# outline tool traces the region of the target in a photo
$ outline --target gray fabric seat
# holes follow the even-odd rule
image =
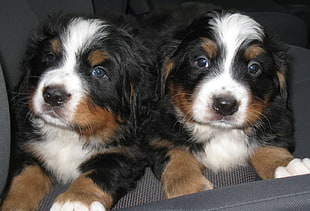
[[[138,181],[137,186],[134,190],[130,192],[118,201],[112,210],[117,210],[122,208],[126,208],[164,200],[161,187],[160,180],[156,179],[151,170],[147,168],[144,176]],[[214,184],[215,189],[227,186],[240,184],[244,183],[255,182],[258,178],[253,168],[249,167],[239,167],[230,172],[220,172],[216,174],[211,171],[206,169],[204,173],[207,178]],[[61,185],[57,184],[54,188],[45,198],[42,202],[40,208],[41,211],[48,210],[46,209],[50,208],[55,198],[61,193],[65,191],[69,186],[69,184],[65,185]]]
[[[0,119],[1,123],[0,130],[0,193],[1,193],[5,186],[8,172],[9,161],[10,155],[10,124],[9,107],[8,100],[5,83],[2,70],[1,63],[0,64]]]
[[[114,209],[133,210],[206,210],[210,209],[241,210],[284,210],[310,210],[310,175],[301,176],[276,180],[258,181],[255,173],[251,167],[235,169],[231,174],[221,173],[216,175],[211,172],[206,171],[206,175],[215,185],[216,189],[169,200],[162,200],[160,183],[154,177],[149,169],[139,182],[137,188],[122,198],[116,205]],[[19,78],[19,66],[30,31],[37,25],[39,21],[49,13],[53,13],[57,11],[94,13],[93,2],[97,1],[85,0],[47,0],[40,2],[33,0],[21,0],[15,1],[5,0],[0,3],[0,26],[2,30],[0,34],[0,58],[7,87],[6,88],[1,69],[0,74],[0,118],[1,122],[0,133],[0,192],[4,188],[9,164],[10,142],[10,124],[7,91],[11,93]],[[310,63],[310,50],[300,47],[290,46],[292,75],[291,87],[293,91],[292,100],[295,111],[296,123],[296,135],[297,147],[294,155],[300,157],[310,157],[310,130],[308,129],[310,120],[310,73],[309,69]],[[47,210],[56,196],[67,189],[69,185],[57,185],[41,204],[41,210]],[[128,2],[119,0],[120,3]],[[102,0],[107,3],[110,1]]]

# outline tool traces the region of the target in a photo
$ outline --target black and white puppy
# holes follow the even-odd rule
[[[41,200],[50,189],[54,183],[72,183],[68,190],[56,198],[51,210],[108,210],[122,196],[135,185],[136,180],[143,174],[145,165],[144,156],[140,149],[139,125],[144,119],[143,107],[147,97],[151,95],[147,84],[149,75],[148,70],[150,63],[149,51],[139,40],[139,31],[136,26],[125,18],[109,16],[103,19],[78,16],[62,15],[51,18],[34,33],[27,50],[23,68],[25,75],[20,84],[15,100],[15,106],[18,128],[17,149],[14,162],[15,172],[4,201],[0,210],[36,210]]]
[[[233,168],[251,163],[261,178],[266,179],[306,173],[310,173],[310,159],[295,159],[291,153],[294,149],[294,135],[293,114],[287,105],[287,59],[286,48],[272,39],[266,32],[261,25],[248,16],[236,12],[220,11],[211,11],[193,20],[187,27],[180,28],[168,33],[159,51],[160,65],[160,83],[162,99],[154,113],[150,143],[151,160],[155,174],[161,179],[164,195],[169,198],[204,190],[211,189],[213,185],[202,175],[202,169],[206,167],[216,172]]]

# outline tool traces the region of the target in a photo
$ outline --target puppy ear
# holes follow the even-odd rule
[[[279,50],[274,52],[273,54],[276,66],[276,83],[278,86],[279,91],[284,100],[287,101],[288,95],[287,77],[288,67],[287,61],[288,59],[287,52],[287,48],[283,48],[283,47]]]
[[[141,46],[142,49],[134,50],[128,53],[126,58],[128,61],[123,63],[127,65],[123,67],[124,71],[124,76],[122,82],[122,107],[127,108],[122,114],[129,118],[133,124],[139,124],[140,120],[139,117],[144,115],[148,112],[148,103],[151,103],[154,98],[154,85],[153,87],[154,80],[153,75],[151,70],[154,70],[153,64],[153,60],[147,58],[151,58],[151,56],[147,49],[143,49]]]
[[[159,63],[160,79],[158,82],[158,87],[161,87],[157,90],[160,90],[160,96],[162,97],[165,95],[166,87],[167,80],[171,72],[174,67],[174,58],[173,60],[174,55],[178,48],[181,43],[181,40],[172,38],[164,41],[160,49],[160,56]]]
[[[166,83],[170,73],[174,66],[174,63],[172,59],[167,57],[166,57],[163,62],[161,69],[160,80],[160,95],[162,98],[165,94],[166,87]]]
[[[281,96],[285,99],[287,99],[288,93],[287,87],[286,74],[286,70],[280,69],[282,70],[277,71],[277,78],[279,85],[280,92]]]

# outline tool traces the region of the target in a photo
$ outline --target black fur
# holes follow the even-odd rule
[[[150,53],[141,37],[140,30],[130,17],[111,14],[105,14],[104,18],[69,15],[56,15],[50,18],[33,33],[26,54],[22,69],[24,75],[13,99],[17,128],[16,149],[14,148],[13,175],[18,176],[27,166],[39,165],[43,172],[49,176],[52,181],[59,182],[52,169],[45,165],[45,159],[24,148],[30,144],[44,142],[46,136],[34,121],[42,118],[31,110],[30,102],[43,74],[62,65],[64,60],[62,53],[53,58],[49,58],[48,52],[52,51],[49,41],[56,38],[64,39],[63,34],[72,20],[78,17],[85,20],[102,19],[109,26],[101,29],[106,31],[108,35],[99,40],[91,40],[91,44],[77,55],[77,70],[87,97],[93,102],[88,106],[97,106],[110,112],[118,125],[109,139],[97,137],[92,143],[92,136],[97,134],[90,134],[84,139],[89,141],[84,143],[83,148],[98,151],[94,155],[79,165],[78,170],[81,174],[91,172],[87,176],[105,192],[113,196],[113,203],[134,187],[137,180],[143,173],[146,164],[144,153],[140,150],[141,134],[141,126],[149,114],[147,109],[151,90],[151,77],[149,69],[152,63]],[[92,77],[87,59],[89,52],[98,49],[109,53],[109,59],[100,65],[104,66],[108,80]],[[81,125],[69,124],[65,129],[60,127],[60,131],[74,131],[83,138]]]
[[[222,71],[213,66],[213,69],[206,71],[200,71],[196,68],[192,66],[194,57],[203,54],[200,44],[200,38],[205,37],[214,41],[219,49],[217,56],[211,60],[215,65],[222,57],[221,48],[221,44],[217,42],[217,38],[212,34],[208,24],[212,13],[221,14],[229,13],[229,11],[223,11],[219,10],[215,12],[207,10],[201,11],[197,10],[192,15],[192,19],[182,20],[182,14],[192,14],[184,12],[179,13],[177,8],[171,16],[170,12],[162,14],[158,19],[162,21],[165,17],[167,21],[163,25],[161,33],[163,38],[158,51],[159,74],[158,79],[158,89],[157,94],[162,97],[153,113],[153,117],[150,129],[149,142],[149,160],[157,177],[161,178],[164,169],[170,159],[167,153],[174,148],[183,149],[194,154],[203,152],[205,144],[209,142],[205,139],[205,143],[195,142],[191,131],[185,126],[186,118],[175,109],[177,105],[173,101],[169,85],[176,87],[180,87],[188,93],[193,94],[202,79],[216,74],[216,71]],[[257,59],[264,65],[265,72],[258,78],[243,75],[244,69],[244,60],[242,57],[248,46],[254,44],[256,41],[242,45],[236,58],[234,68],[241,71],[234,76],[240,83],[248,84],[253,94],[259,99],[263,99],[267,92],[271,92],[267,107],[265,108],[259,121],[241,128],[247,134],[250,144],[256,144],[259,146],[274,146],[287,148],[290,152],[294,152],[294,126],[293,113],[288,104],[287,93],[287,87],[282,88],[275,72],[279,71],[286,77],[287,65],[287,60],[286,47],[279,43],[266,32],[262,42],[258,42],[258,45],[263,47],[268,52]],[[167,63],[171,59],[174,61],[172,69],[166,80],[165,75]],[[162,140],[171,143],[165,145],[157,144]],[[151,16],[146,21],[153,20]],[[155,13],[154,20],[158,20]],[[282,85],[286,86],[286,82]]]

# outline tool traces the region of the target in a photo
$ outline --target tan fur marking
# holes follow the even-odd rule
[[[59,39],[56,38],[50,41],[52,48],[54,52],[54,53],[59,54],[61,46],[60,47],[60,43]]]
[[[59,204],[63,204],[68,201],[73,202],[77,201],[82,203],[86,205],[86,206],[90,206],[92,202],[97,201],[101,203],[105,206],[105,208],[109,209],[112,207],[113,203],[113,199],[111,195],[105,192],[100,188],[89,178],[87,178],[87,176],[90,172],[81,175],[72,183],[68,190],[60,195],[56,198],[55,202],[58,202]]]
[[[88,61],[91,66],[95,66],[100,64],[105,61],[105,60],[109,58],[107,53],[104,52],[100,50],[95,50],[91,52],[90,53],[88,57]]]
[[[125,155],[130,157],[134,157],[134,156],[133,152],[131,148],[123,147],[118,147],[116,148],[109,149],[103,154],[120,154]]]
[[[173,69],[174,63],[172,60],[167,58],[164,63],[164,72],[162,72],[161,79],[161,94],[163,95],[165,91],[166,85],[166,83],[172,69]]]
[[[266,107],[269,99],[269,96],[266,96],[267,99],[263,100],[265,101],[255,98],[250,98],[252,99],[250,103],[248,104],[247,111],[247,118],[245,123],[249,125],[252,125],[260,119],[263,118],[263,114],[262,113]]]
[[[277,74],[277,75],[279,81],[280,91],[282,96],[284,95],[286,88],[286,78],[284,74],[284,73],[278,71]]]
[[[192,116],[192,94],[185,91],[180,87],[176,87],[175,84],[171,83],[169,85],[169,91],[170,97],[172,100],[173,105],[178,112],[179,112],[182,117],[184,121],[193,121]]]
[[[204,167],[201,163],[197,161],[195,157],[188,152],[179,149],[175,149],[168,152],[169,159],[170,158],[169,162],[163,172],[161,179],[164,195],[165,198],[172,198],[193,193],[202,191],[214,188],[213,187],[212,183],[203,176],[202,171]]]
[[[156,148],[166,148],[170,149],[174,147],[174,144],[167,140],[155,139],[149,144],[153,147]]]
[[[270,179],[274,178],[275,169],[280,166],[287,166],[287,165],[290,161],[294,159],[294,157],[287,149],[279,147],[260,147],[255,151],[251,157],[251,162],[257,173],[262,179]]]
[[[200,39],[204,42],[202,42],[202,46],[204,50],[207,54],[208,57],[212,59],[213,58],[216,56],[217,52],[217,47],[215,43],[211,40],[207,38],[202,38]]]
[[[30,96],[28,100],[28,107],[30,111],[34,112],[34,105],[33,101],[34,91],[30,94]]]
[[[28,166],[17,176],[13,178],[12,182],[9,189],[6,197],[2,205],[1,210],[5,211],[8,210],[13,210],[11,211],[19,210],[28,211],[33,210],[37,210],[40,202],[50,189],[51,185],[51,182],[48,176],[44,174],[42,170],[37,166]]]
[[[100,137],[104,139],[108,139],[113,133],[116,130],[117,126],[116,120],[112,112],[105,110],[98,106],[89,99],[84,99],[86,100],[81,100],[80,104],[77,107],[72,123],[78,126],[76,128],[80,134],[87,137],[91,136],[95,136]]]
[[[247,60],[251,60],[255,58],[259,55],[267,52],[262,48],[257,45],[253,45],[251,46],[247,49],[245,53],[245,57]]]

